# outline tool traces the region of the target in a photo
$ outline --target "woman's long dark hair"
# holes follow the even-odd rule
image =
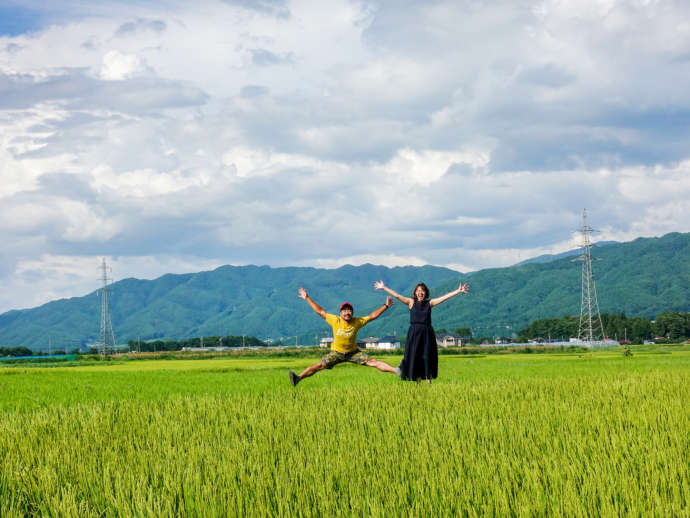
[[[417,301],[416,294],[417,288],[420,287],[424,290],[425,294],[424,300],[425,300],[429,299],[430,295],[430,293],[428,287],[424,284],[426,283],[420,283],[415,286],[415,287],[412,293],[412,297],[413,301]]]

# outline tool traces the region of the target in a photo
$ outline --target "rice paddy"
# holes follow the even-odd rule
[[[430,385],[404,382],[370,368],[346,365],[317,374],[294,388],[288,382],[287,369],[300,370],[315,359],[274,359],[152,360],[83,367],[0,368],[0,516],[535,516],[690,516],[690,350],[677,347],[634,352],[632,358],[612,351],[581,354],[539,355],[441,356],[439,380]]]

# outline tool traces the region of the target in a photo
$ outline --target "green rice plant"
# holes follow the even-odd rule
[[[299,368],[314,360],[258,361],[138,362],[101,368],[0,371],[0,516],[520,516],[686,516],[690,514],[690,412],[685,398],[690,381],[690,355],[683,351],[669,355],[638,354],[626,359],[620,353],[558,356],[512,355],[481,358],[442,357],[441,376],[433,385],[405,383],[371,369],[346,365],[310,378],[295,388],[288,385],[286,368]],[[22,404],[10,404],[27,391]]]

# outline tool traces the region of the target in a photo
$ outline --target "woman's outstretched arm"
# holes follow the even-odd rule
[[[386,286],[382,280],[374,283],[374,287],[378,290],[382,289],[390,295],[394,297],[404,304],[411,308],[413,301],[412,299],[401,295]]]
[[[461,282],[459,286],[456,290],[449,292],[444,295],[430,300],[429,303],[431,307],[435,306],[461,293],[467,293],[469,290],[469,285]]]

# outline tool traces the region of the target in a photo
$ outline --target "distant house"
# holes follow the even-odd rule
[[[333,337],[325,337],[320,339],[319,346],[323,348],[331,348],[332,344],[334,340]],[[358,348],[362,348],[366,346],[365,340],[357,339],[356,343]]]
[[[377,344],[378,344],[379,338],[373,336],[369,336],[362,339],[365,345],[365,348],[369,349],[376,348]]]
[[[366,348],[369,349],[387,349],[387,350],[400,348],[401,344],[399,340],[394,336],[389,335],[382,338],[368,337],[364,339]]]
[[[397,337],[391,335],[387,335],[380,339],[378,343],[378,349],[396,349],[401,347],[401,343]]]
[[[463,337],[459,335],[451,333],[436,334],[436,339],[438,347],[459,347],[470,341],[467,337]]]

